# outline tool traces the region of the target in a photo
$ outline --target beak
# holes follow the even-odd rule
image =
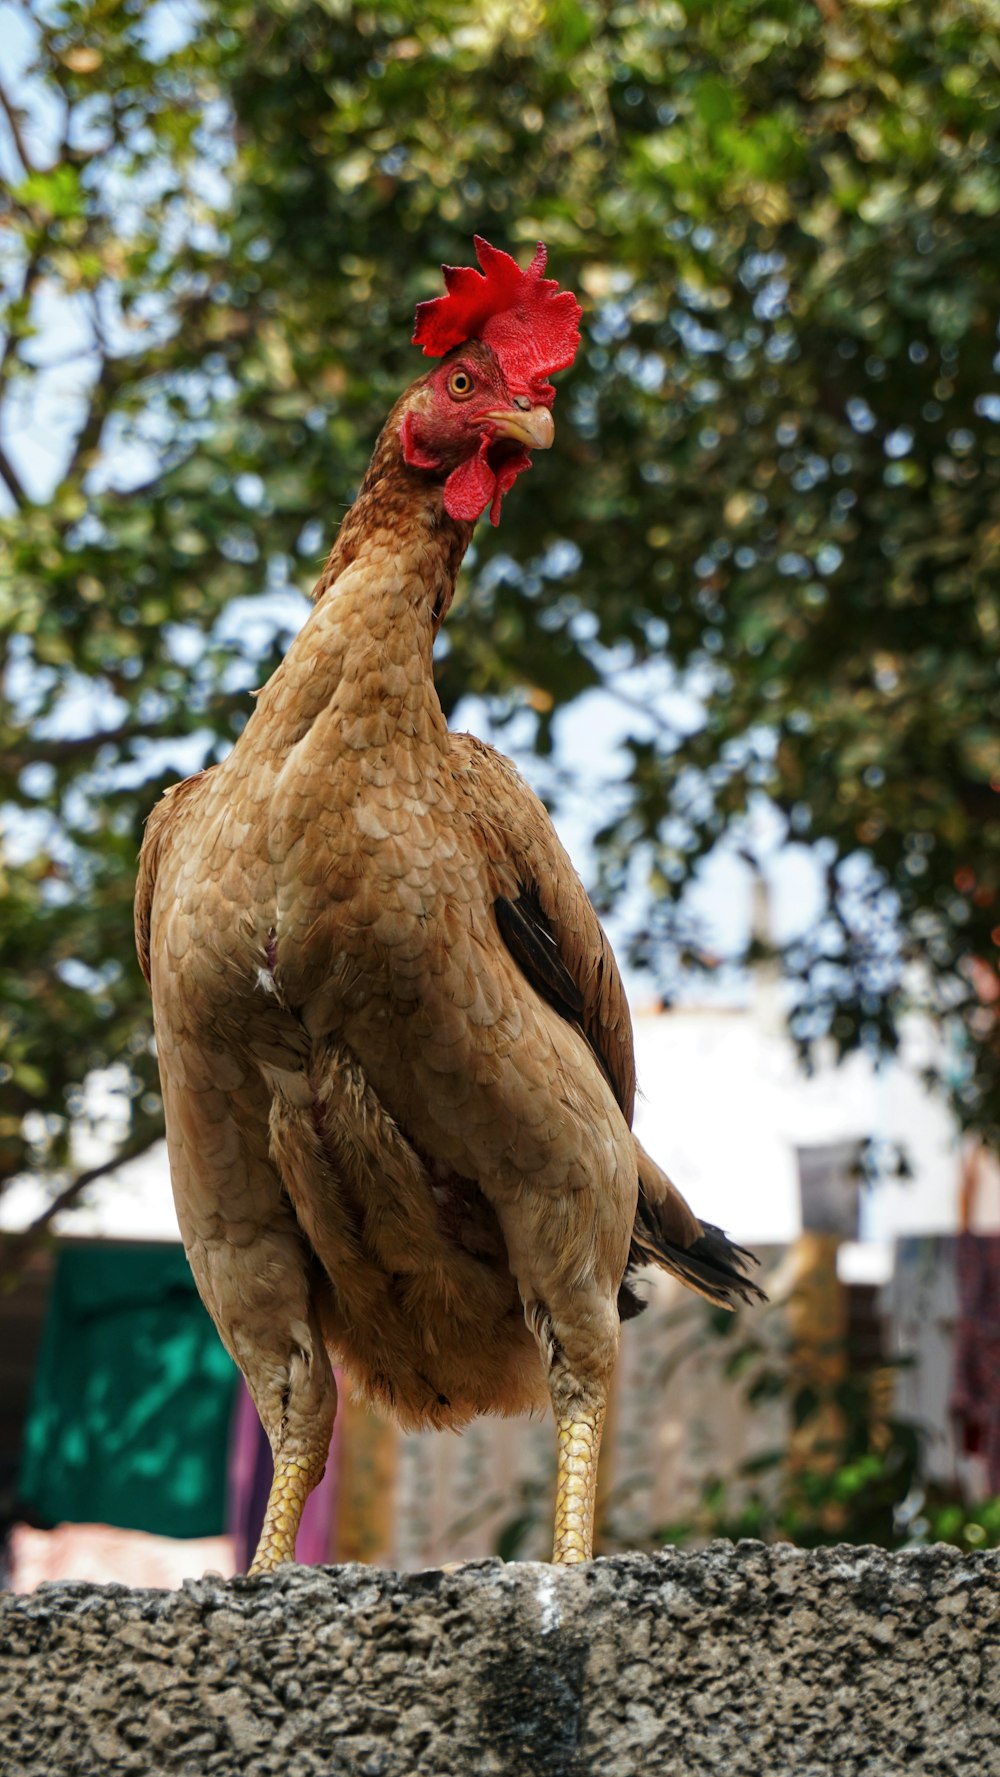
[[[539,405],[527,410],[511,409],[487,413],[484,417],[495,426],[497,436],[511,438],[531,449],[549,449],[554,441],[554,425],[551,413],[547,407]]]

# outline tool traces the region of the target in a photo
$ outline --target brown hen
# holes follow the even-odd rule
[[[632,1266],[652,1260],[719,1304],[761,1294],[745,1275],[746,1255],[700,1221],[631,1134],[635,1084],[630,1015],[611,948],[543,807],[504,758],[475,739],[448,731],[433,683],[432,651],[476,517],[489,505],[495,523],[504,493],[553,436],[551,372],[570,364],[578,340],[576,300],[543,276],[544,249],[524,273],[505,255],[477,241],[483,273],[446,268],[447,295],[418,309],[417,342],[444,362],[414,383],[392,411],[317,588],[315,606],[226,761],[171,789],[152,812],[142,852],[136,906],[138,950],[152,989],[172,1177],[180,1229],[200,1293],[252,1393],[274,1453],[275,1476],[252,1573],[293,1557],[302,1504],[325,1466],[336,1404],[331,1359],[371,1401],[406,1426],[460,1427],[478,1413],[520,1414],[551,1399],[559,1433],[555,1561],[591,1556],[597,1455],[621,1320],[638,1306],[628,1280]]]

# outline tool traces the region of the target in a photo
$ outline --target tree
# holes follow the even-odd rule
[[[586,690],[668,662],[701,711],[686,733],[653,703],[634,711],[627,772],[600,836],[600,903],[640,879],[649,893],[633,953],[664,981],[700,957],[682,895],[702,859],[765,797],[823,863],[828,905],[816,929],[784,952],[799,1040],[892,1047],[904,1008],[918,1002],[960,1041],[950,1081],[960,1116],[994,1142],[998,1135],[998,611],[993,587],[1000,545],[1000,383],[997,372],[1000,22],[988,0],[936,0],[920,9],[847,0],[599,6],[586,0],[353,7],[336,0],[212,0],[191,39],[168,41],[160,13],[64,0],[34,15],[38,63],[24,96],[0,94],[16,175],[3,194],[6,344],[0,363],[7,692],[0,743],[11,830],[2,949],[5,1097],[0,1144],[3,1177],[34,1164],[65,1183],[70,1129],[89,1069],[122,1061],[133,1149],[159,1129],[146,995],[132,959],[127,909],[141,821],[166,781],[226,749],[288,637],[388,405],[420,364],[407,340],[414,301],[437,290],[439,261],[467,259],[474,228],[518,252],[545,238],[556,272],[585,302],[585,347],[559,398],[559,442],[495,534],[482,527],[439,664],[446,708],[471,689],[533,716],[537,748],[551,748],[555,715]],[[9,425],[33,394],[55,301],[88,329],[89,381],[67,463],[51,496],[33,492]],[[41,153],[29,115],[41,92],[62,122]]]

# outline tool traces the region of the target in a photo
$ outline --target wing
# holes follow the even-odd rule
[[[203,771],[181,781],[167,789],[153,808],[147,820],[143,842],[140,850],[134,904],[134,925],[136,946],[141,969],[148,984],[151,978],[151,961],[150,950],[153,897],[162,850],[191,793],[202,784],[208,773]]]
[[[452,735],[452,755],[458,781],[465,784],[473,818],[487,852],[497,885],[495,912],[501,938],[520,969],[538,993],[564,1017],[579,1025],[630,1127],[635,1099],[635,1070],[631,1020],[625,992],[612,949],[570,859],[556,834],[547,811],[507,759],[473,736]]]
[[[471,736],[452,736],[457,770],[467,778],[473,818],[486,849],[498,887],[494,905],[500,937],[527,979],[548,1003],[583,1032],[630,1126],[634,1109],[635,1077],[631,1021],[623,985],[611,947],[571,862],[556,835],[546,810],[507,759]],[[628,1286],[633,1266],[655,1263],[718,1306],[733,1307],[736,1299],[763,1298],[763,1293],[745,1274],[754,1256],[733,1245],[721,1231],[700,1221],[671,1180],[633,1137],[640,1190],[628,1268],[618,1301],[622,1319],[638,1312],[641,1305]]]

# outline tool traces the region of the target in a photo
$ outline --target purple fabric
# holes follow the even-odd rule
[[[957,1259],[959,1298],[959,1321],[956,1331],[954,1380],[950,1407],[960,1422],[965,1450],[985,1456],[991,1492],[1000,1494],[1000,1236],[966,1233],[959,1237]]]
[[[227,1509],[227,1529],[234,1542],[238,1567],[243,1572],[249,1567],[260,1534],[273,1472],[270,1446],[245,1383],[240,1379],[234,1411],[229,1458]],[[336,1510],[339,1427],[335,1425],[324,1477],[307,1499],[297,1539],[296,1559],[303,1564],[325,1564],[332,1559],[332,1541]]]

